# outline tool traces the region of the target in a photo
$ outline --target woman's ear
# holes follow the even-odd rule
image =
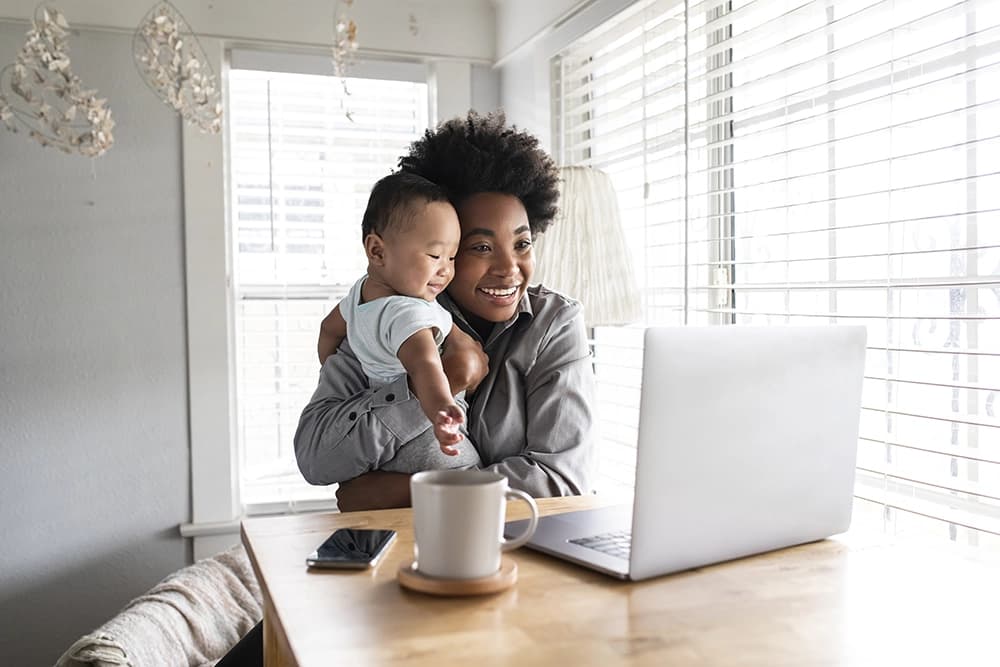
[[[365,237],[364,242],[365,251],[369,262],[377,266],[384,266],[384,251],[385,245],[383,239],[376,233],[372,232]]]

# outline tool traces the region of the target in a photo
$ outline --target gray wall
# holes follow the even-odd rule
[[[189,561],[189,546],[178,536],[177,525],[190,517],[189,453],[187,412],[180,122],[139,79],[130,57],[130,35],[85,31],[74,35],[70,45],[74,71],[109,100],[117,124],[113,149],[97,160],[67,155],[0,128],[0,530],[0,665],[51,665],[71,642],[115,614],[125,603]],[[13,61],[22,42],[26,24],[0,24],[0,64]]]

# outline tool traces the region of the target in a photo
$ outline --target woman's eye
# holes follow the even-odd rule
[[[482,253],[488,252],[490,248],[487,244],[478,244],[470,247],[471,250]]]
[[[519,250],[524,250],[532,246],[532,242],[526,239],[516,243],[515,247]]]

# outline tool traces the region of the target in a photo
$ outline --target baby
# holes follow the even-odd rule
[[[323,337],[337,345],[346,337],[372,384],[390,383],[405,374],[433,429],[442,453],[455,459],[445,462],[407,451],[408,464],[383,466],[386,471],[413,472],[430,467],[472,467],[480,463],[473,447],[454,448],[463,438],[464,414],[452,394],[441,361],[439,349],[447,336],[467,336],[453,322],[451,316],[435,299],[451,281],[460,238],[459,218],[443,190],[420,176],[399,172],[381,179],[373,187],[362,223],[363,240],[368,262],[367,274],[356,282],[345,297],[323,322]]]

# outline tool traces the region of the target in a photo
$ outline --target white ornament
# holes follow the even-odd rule
[[[169,2],[163,1],[156,4],[146,15],[133,35],[133,59],[144,81],[163,101],[181,114],[185,121],[208,133],[219,133],[222,125],[222,110],[221,93],[209,60],[189,25],[177,9]]]
[[[104,99],[96,97],[96,91],[83,89],[79,77],[72,73],[67,40],[70,25],[57,9],[45,8],[37,12],[25,41],[14,63],[0,71],[0,120],[13,132],[23,131],[44,146],[53,146],[67,153],[77,153],[91,157],[103,155],[113,144],[114,121]]]
[[[353,0],[337,0],[334,11],[334,42],[332,53],[335,77],[345,78],[347,70],[354,63],[358,47],[357,34],[357,25],[347,14],[348,9],[353,5]]]

